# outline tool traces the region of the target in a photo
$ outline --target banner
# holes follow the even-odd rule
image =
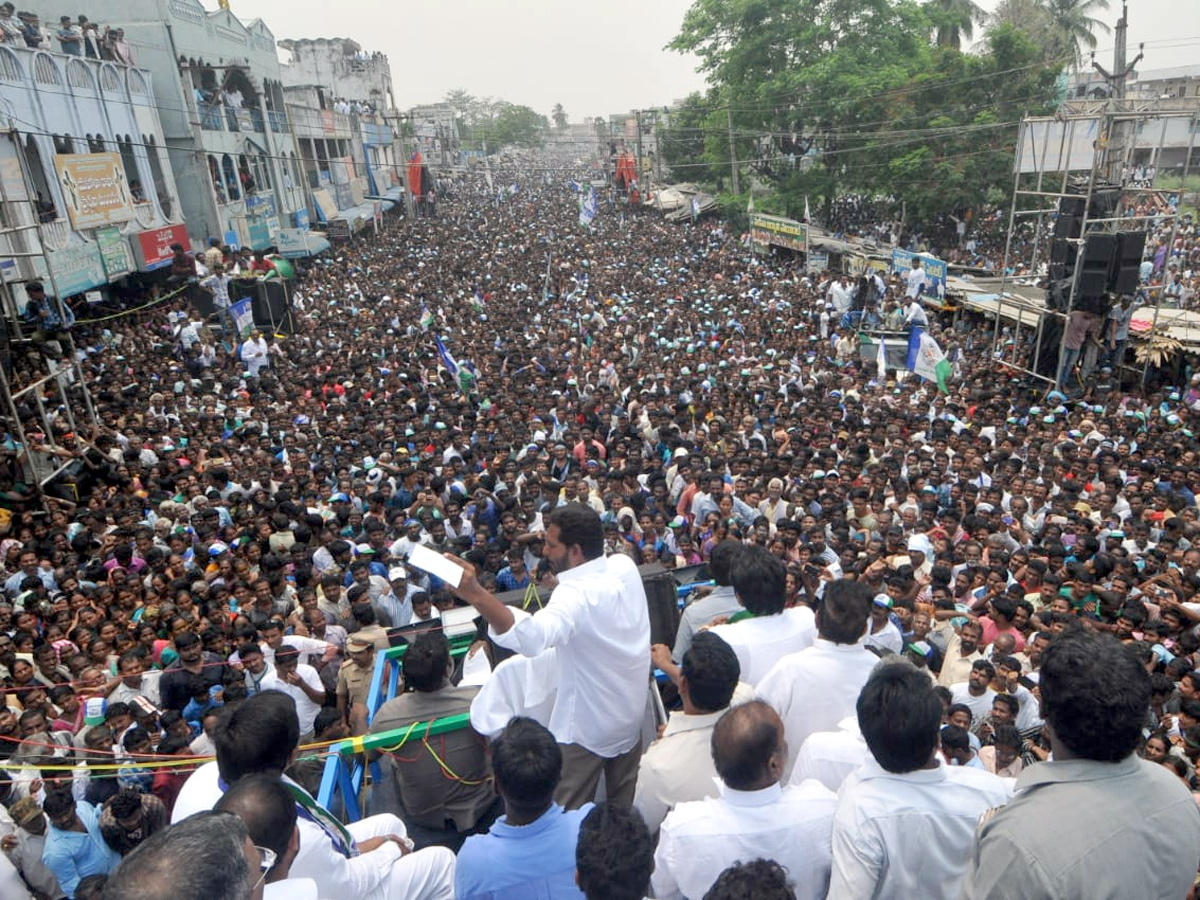
[[[946,262],[928,254],[915,254],[911,252],[899,249],[892,249],[892,270],[903,277],[913,268],[912,260],[919,257],[926,274],[925,296],[935,297],[940,301],[944,301],[947,275],[947,266]]]
[[[129,251],[128,244],[116,226],[111,226],[95,230],[95,236],[105,271],[110,281],[132,272],[132,262]]]
[[[935,340],[924,332],[924,328],[914,327],[910,333],[907,363],[908,369],[920,377],[935,382],[943,393],[949,393],[947,382],[954,369]]]
[[[106,284],[108,280],[99,248],[94,242],[83,244],[72,244],[62,249],[49,251],[45,254],[53,280],[53,284],[61,299],[69,297]]]
[[[238,339],[244,340],[249,337],[254,325],[250,298],[244,298],[230,306],[230,313],[233,318]]]
[[[75,231],[126,222],[134,218],[133,200],[126,178],[120,155],[116,153],[91,153],[87,154],[55,154],[53,162],[70,221]]]
[[[801,252],[807,252],[807,229],[805,225],[794,220],[760,213],[752,213],[749,218],[751,235],[754,242],[766,245],[774,245]]]

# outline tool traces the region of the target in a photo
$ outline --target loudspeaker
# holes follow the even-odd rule
[[[283,283],[277,280],[269,280],[256,283],[252,297],[251,308],[255,326],[265,331],[273,328],[276,333],[292,334],[295,330],[288,294]]]
[[[1097,184],[1093,189],[1091,200],[1088,210],[1088,216],[1089,220],[1114,218],[1120,196],[1120,188],[1109,184],[1101,185]]]
[[[1122,232],[1117,235],[1117,259],[1123,264],[1129,263],[1140,264],[1144,254],[1145,244],[1147,236],[1145,232]]]
[[[1108,288],[1108,271],[1106,267],[1104,270],[1084,270],[1080,272],[1076,290],[1075,307],[1081,308],[1083,299],[1095,299],[1102,298]]]
[[[681,616],[678,603],[677,584],[670,571],[657,564],[639,566],[648,607],[652,643],[661,643],[673,647]]]
[[[1103,268],[1107,270],[1116,254],[1117,240],[1114,235],[1100,234],[1090,234],[1086,239],[1084,246],[1084,270]]]
[[[1085,199],[1081,197],[1070,196],[1061,198],[1059,202],[1058,216],[1055,221],[1053,237],[1057,239],[1067,239],[1080,237],[1082,228],[1082,220],[1085,208]]]
[[[1075,244],[1065,239],[1052,239],[1050,247],[1049,278],[1053,281],[1057,281],[1073,277],[1078,250]]]
[[[1126,264],[1122,262],[1118,264],[1110,281],[1110,290],[1119,295],[1134,293],[1138,288],[1140,281],[1140,263]]]
[[[1113,305],[1108,295],[1102,291],[1097,294],[1085,294],[1078,291],[1074,303],[1074,309],[1103,316],[1107,314]]]

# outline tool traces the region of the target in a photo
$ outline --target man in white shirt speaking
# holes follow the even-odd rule
[[[473,567],[447,554],[464,572],[455,593],[478,611],[488,623],[490,636],[499,645],[531,658],[555,647],[561,674],[549,728],[562,748],[563,771],[554,800],[570,810],[594,800],[601,772],[605,775],[608,800],[626,806],[633,802],[641,750],[641,727],[647,699],[650,669],[650,625],[644,586],[633,560],[623,554],[603,556],[604,532],[597,512],[575,502],[553,509],[545,536],[544,553],[557,574],[558,584],[545,607],[534,616],[504,604],[477,582]]]
[[[728,866],[760,857],[776,861],[786,870],[797,900],[820,900],[826,896],[830,869],[830,835],[837,796],[814,780],[784,788],[780,783],[788,753],[781,720],[771,707],[757,700],[726,711],[713,731],[712,756],[720,780],[720,797],[679,804],[662,824],[651,883],[653,896],[661,900],[700,900]]]
[[[832,840],[833,871],[827,900],[958,900],[971,858],[976,827],[982,813],[1007,801],[1009,792],[1003,780],[983,770],[945,766],[938,751],[942,705],[927,674],[905,661],[882,662],[863,688],[857,703],[859,726],[873,758],[846,779],[839,793]]]

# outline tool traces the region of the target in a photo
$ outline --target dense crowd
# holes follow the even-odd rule
[[[0,454],[0,691],[0,892],[6,898],[328,898],[555,897],[624,898],[1076,896],[1103,876],[1125,896],[1185,896],[1200,860],[1200,663],[1199,372],[1176,369],[1143,391],[1137,377],[1056,392],[995,360],[990,322],[929,315],[929,330],[954,362],[948,390],[880,365],[827,310],[835,280],[786,255],[753,256],[720,221],[678,225],[610,203],[585,230],[564,171],[497,195],[478,179],[417,224],[394,224],[303,266],[291,291],[294,331],[229,341],[230,258],[218,245],[174,265],[212,295],[218,312],[207,319],[181,298],[73,331],[101,424],[18,436],[8,421]],[[328,742],[409,728],[383,760],[394,792],[373,786],[372,817],[345,826],[314,799]],[[677,632],[652,645],[637,564],[702,570],[710,584],[690,594]],[[366,704],[375,652],[404,642],[403,692],[372,715]],[[30,453],[72,461],[44,506],[20,474]],[[1195,272],[1196,237],[1185,229],[1150,273]],[[445,634],[467,604],[481,616],[469,654],[453,656]],[[420,546],[462,561],[458,586],[409,562]],[[643,714],[652,660],[671,714],[658,736]],[[409,741],[415,724],[463,713],[474,727]],[[906,282],[883,281],[880,309],[905,303]],[[1003,808],[976,836],[981,814]]]

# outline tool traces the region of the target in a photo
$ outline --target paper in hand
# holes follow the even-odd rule
[[[461,567],[434,551],[423,545],[418,545],[412,549],[407,560],[410,564],[441,579],[453,588],[458,588],[463,574]]]

